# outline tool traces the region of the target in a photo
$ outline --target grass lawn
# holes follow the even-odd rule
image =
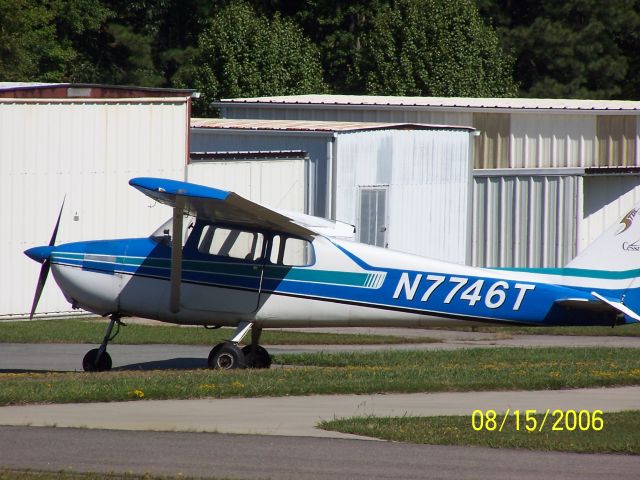
[[[92,319],[64,319],[62,320],[48,320],[16,322],[0,322],[0,343],[87,343],[92,344],[101,343],[108,321]],[[118,344],[170,344],[193,345],[213,345],[229,339],[233,336],[234,329],[228,328],[209,330],[203,328],[168,325],[148,325],[132,324],[121,328],[120,333],[112,342]],[[295,332],[274,330],[264,330],[261,337],[261,345],[280,345],[357,344],[364,345],[438,342],[438,340],[424,337],[418,338],[384,335],[344,334]]]
[[[395,441],[423,444],[478,446],[496,448],[520,448],[547,451],[558,451],[588,453],[607,453],[640,454],[640,410],[614,413],[606,413],[602,415],[603,429],[595,432],[585,420],[583,427],[589,429],[582,431],[578,428],[569,432],[561,421],[556,427],[563,430],[552,430],[553,423],[550,416],[541,431],[526,431],[523,418],[517,431],[514,416],[508,416],[502,431],[473,430],[470,416],[410,417],[358,417],[321,422],[319,428]],[[536,421],[539,426],[543,420],[544,415],[536,415]],[[504,415],[498,415],[498,428],[502,422]],[[575,425],[570,421],[568,425],[571,429]],[[478,421],[476,428],[481,425]]]
[[[472,331],[490,333],[503,333],[515,335],[523,334],[532,335],[558,335],[581,336],[617,336],[640,337],[640,324],[626,324],[613,328],[605,326],[577,327],[536,327],[498,326],[492,325],[473,327],[466,326],[456,327],[435,327],[434,329],[442,330],[465,331]]]
[[[468,349],[452,351],[396,351],[323,354],[277,355],[274,359],[277,364],[295,366],[265,370],[216,371],[212,370],[116,371],[100,373],[0,373],[0,405],[14,404],[86,402],[151,399],[215,398],[354,393],[464,391],[561,389],[600,386],[640,385],[640,357],[635,349],[615,348],[497,348],[493,349]]]

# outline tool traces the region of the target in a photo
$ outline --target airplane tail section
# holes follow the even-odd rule
[[[570,275],[572,270],[579,271],[585,276],[599,279],[600,285],[605,288],[591,294],[596,301],[594,305],[599,304],[599,308],[605,307],[613,309],[625,317],[631,323],[640,321],[640,284],[640,203],[627,212],[627,213],[570,262],[566,265],[565,270]]]
[[[614,224],[570,262],[565,267],[570,268],[620,272],[616,277],[620,278],[623,272],[631,273],[636,270],[634,277],[640,275],[640,204],[638,204],[621,218],[619,222]]]

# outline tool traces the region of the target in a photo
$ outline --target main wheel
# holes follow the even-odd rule
[[[252,348],[250,344],[242,348],[242,352],[244,353],[245,361],[246,368],[265,369],[270,368],[272,361],[271,357],[267,350],[263,347],[259,345],[256,348],[255,353],[256,354],[252,353]]]
[[[230,369],[245,368],[245,360],[244,353],[236,346],[230,343],[224,343],[218,345],[211,350],[208,359],[208,364],[209,368],[218,369]]]
[[[83,359],[82,364],[84,371],[91,372],[98,372],[107,371],[111,370],[112,366],[112,360],[108,352],[104,351],[96,364],[96,360],[98,353],[99,349],[95,348],[87,352]]]

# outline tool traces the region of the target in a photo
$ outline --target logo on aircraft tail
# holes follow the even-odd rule
[[[625,216],[620,222],[621,229],[615,234],[618,235],[624,232],[630,228],[638,211],[638,209],[632,209],[632,210],[628,212]]]

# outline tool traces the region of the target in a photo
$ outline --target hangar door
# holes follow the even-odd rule
[[[304,213],[307,213],[307,161],[304,156],[284,157],[229,158],[227,154],[192,154],[192,159],[187,168],[187,181],[225,190],[232,191],[253,201],[270,207]]]

